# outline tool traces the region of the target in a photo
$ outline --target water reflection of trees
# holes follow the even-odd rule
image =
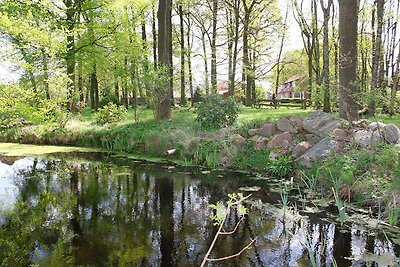
[[[91,163],[74,163],[64,160],[33,160],[32,164],[17,175],[15,181],[19,188],[19,200],[7,217],[6,222],[0,229],[0,264],[7,266],[28,265],[33,262],[52,266],[58,263],[69,263],[77,265],[146,266],[199,265],[215,233],[215,228],[210,219],[211,211],[208,206],[222,199],[238,185],[233,178],[231,183],[219,178],[207,179],[194,179],[187,174],[171,173],[158,167],[144,167],[136,165],[123,167],[109,164]],[[250,238],[257,239],[256,245],[242,256],[220,264],[226,266],[297,266],[303,263],[307,253],[304,246],[306,236],[310,237],[309,242],[316,254],[321,266],[332,266],[332,257],[336,259],[338,266],[361,266],[361,262],[356,260],[350,261],[344,257],[352,258],[366,252],[384,253],[388,251],[392,253],[397,250],[386,240],[378,240],[366,230],[355,228],[348,232],[341,232],[334,224],[322,222],[316,218],[303,219],[298,221],[286,220],[271,215],[267,208],[252,208],[250,213],[234,235],[224,237],[219,240],[211,257],[221,257],[234,253],[247,244]],[[234,211],[228,218],[227,223],[233,226],[240,218]]]

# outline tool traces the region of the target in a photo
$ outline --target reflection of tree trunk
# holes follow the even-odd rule
[[[347,257],[351,257],[351,245],[350,247],[351,241],[351,233],[346,233],[340,232],[340,231],[336,226],[335,230],[334,239],[334,243],[333,256],[337,263],[337,266],[344,266],[348,265],[349,261],[343,258]]]
[[[254,240],[256,237],[251,228],[250,218],[251,217],[247,215],[244,221],[243,220],[244,228],[244,233],[247,229],[249,233],[249,237]],[[255,257],[257,260],[257,266],[265,266],[258,251],[258,247],[256,246],[254,246],[253,250],[254,248]]]
[[[161,252],[161,266],[169,266],[173,265],[174,243],[174,232],[173,209],[173,180],[169,178],[161,178],[156,181],[159,192],[160,205],[161,225],[160,224],[161,240],[160,248]]]
[[[121,222],[122,215],[121,208],[121,191],[122,187],[121,182],[121,177],[122,176],[118,175],[117,180],[117,184],[116,201],[116,209],[115,214],[116,220],[118,223]]]
[[[70,175],[70,188],[71,192],[74,196],[74,199],[75,203],[73,204],[72,211],[72,217],[70,220],[71,226],[74,233],[73,243],[76,245],[80,236],[81,236],[83,232],[80,225],[79,220],[79,207],[80,203],[79,198],[79,178],[78,171],[79,173],[79,168],[78,166],[74,166],[72,171]]]

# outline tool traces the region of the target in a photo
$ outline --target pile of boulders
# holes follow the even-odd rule
[[[248,140],[253,141],[255,150],[271,149],[270,158],[276,158],[285,155],[290,154],[302,165],[309,167],[315,161],[328,156],[338,151],[351,143],[356,144],[360,146],[369,147],[381,142],[386,142],[392,144],[400,144],[400,130],[395,124],[386,124],[379,122],[369,122],[365,120],[353,122],[352,123],[321,111],[317,111],[304,118],[296,116],[290,116],[284,117],[275,122],[271,121],[262,122],[259,129],[250,129],[247,136],[235,135],[234,142],[238,144],[242,143]]]

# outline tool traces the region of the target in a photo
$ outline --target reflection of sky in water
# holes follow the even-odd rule
[[[16,160],[11,166],[4,163],[0,162],[0,222],[2,219],[2,214],[6,208],[10,208],[16,201],[18,197],[19,191],[18,187],[15,184],[15,180],[19,175],[20,170],[26,170],[31,168],[33,164],[32,158],[22,158],[24,159]]]

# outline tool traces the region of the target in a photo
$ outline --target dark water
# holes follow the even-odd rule
[[[319,266],[333,266],[334,259],[338,266],[386,266],[391,263],[395,266],[395,257],[399,257],[399,247],[379,232],[354,224],[342,229],[325,218],[325,211],[311,216],[282,219],[274,206],[279,207],[280,195],[271,191],[271,181],[251,181],[244,175],[229,173],[206,173],[164,165],[158,165],[91,154],[84,156],[74,157],[62,155],[50,158],[0,158],[0,266],[77,266],[199,266],[216,231],[210,218],[213,214],[208,205],[226,199],[227,194],[238,191],[239,187],[246,185],[259,185],[262,189],[251,197],[252,205],[248,204],[250,212],[233,235],[223,236],[219,239],[212,253],[213,258],[221,257],[236,253],[249,243],[251,239],[256,239],[255,245],[239,257],[215,264],[211,266],[310,266],[307,246],[313,251]],[[226,228],[231,230],[240,218],[235,211],[228,216]],[[372,254],[381,256],[374,258]]]

